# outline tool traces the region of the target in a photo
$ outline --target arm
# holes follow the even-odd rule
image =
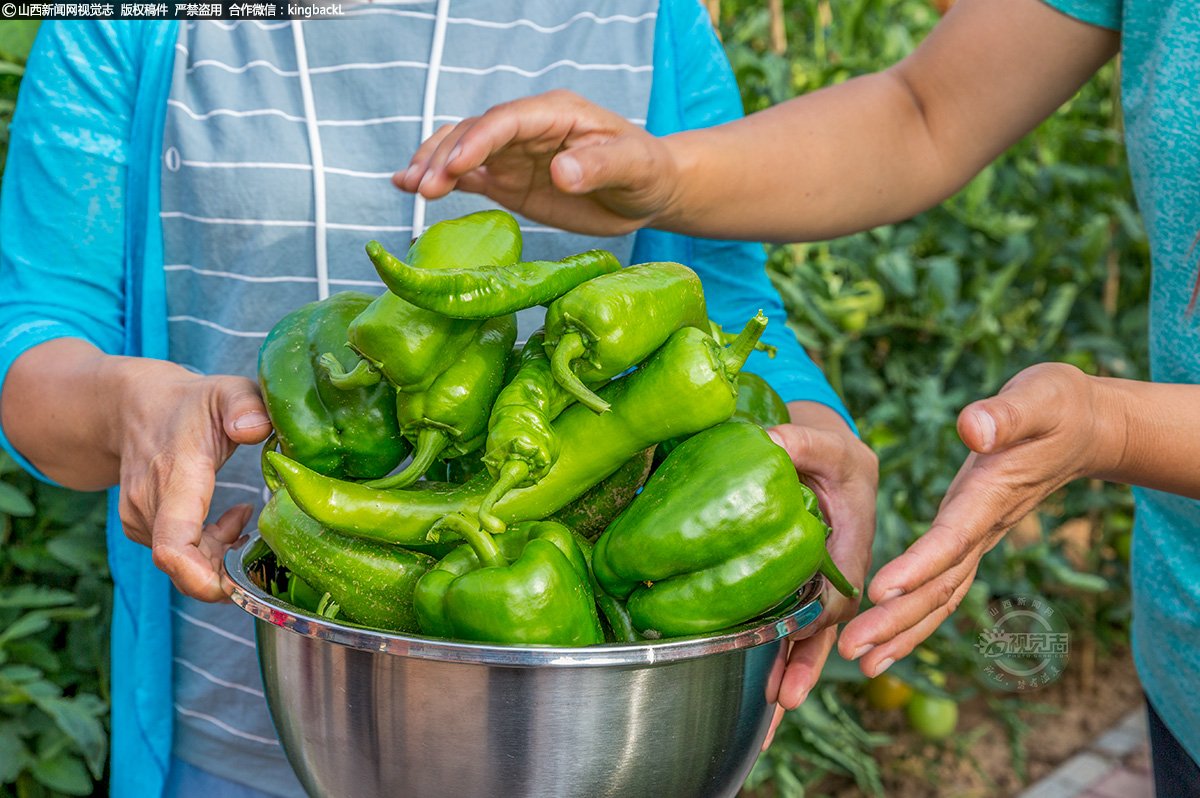
[[[658,139],[574,96],[561,93],[512,102],[440,132],[423,145],[396,184],[434,198],[455,187],[483,193],[533,218],[589,232],[621,232],[647,225],[683,233],[775,240],[825,239],[908,217],[946,198],[1069,97],[1117,49],[1117,33],[1068,18],[1037,0],[962,0],[913,54],[891,69],[806,95],[736,122]]]
[[[839,646],[846,658],[862,658],[862,672],[876,676],[923,641],[958,606],[971,583],[981,557],[998,543],[1005,533],[1050,493],[1075,478],[1094,477],[1200,498],[1200,463],[1194,454],[1200,447],[1200,386],[1150,383],[1088,376],[1066,364],[1040,364],[1018,374],[994,397],[971,404],[959,415],[958,432],[972,451],[948,490],[931,529],[901,555],[880,569],[870,584],[870,597],[877,604],[847,625]]]
[[[45,23],[40,30],[14,117],[0,219],[0,410],[5,446],[28,470],[73,488],[93,490],[121,483],[120,514],[129,538],[153,547],[155,561],[185,593],[213,601],[225,595],[218,558],[239,535],[249,513],[246,505],[229,510],[216,524],[203,526],[216,472],[236,444],[262,440],[270,430],[253,382],[237,378],[198,378],[167,362],[119,356],[126,349],[126,182],[132,114],[137,87],[137,49],[125,26],[100,24],[80,26]]]

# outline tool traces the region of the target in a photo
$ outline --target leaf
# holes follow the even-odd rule
[[[103,725],[96,716],[97,708],[95,704],[82,703],[74,699],[54,697],[35,700],[36,705],[50,716],[56,724],[78,747],[83,754],[93,776],[97,779],[102,778],[107,749],[107,739]]]
[[[0,58],[20,64],[24,64],[31,50],[39,25],[38,21],[6,21],[0,24]]]
[[[17,776],[30,765],[30,754],[19,733],[20,727],[13,723],[0,724],[0,785],[8,784],[16,780]]]
[[[21,664],[11,665],[0,668],[0,677],[14,683],[19,683],[31,682],[42,677],[43,673],[39,668]]]
[[[87,796],[93,794],[95,786],[83,764],[79,759],[65,752],[61,752],[51,757],[34,763],[31,771],[35,779],[44,786],[68,795]]]
[[[71,592],[42,585],[26,584],[0,592],[0,608],[40,608],[67,605],[75,602],[75,597]]]
[[[27,517],[33,515],[35,511],[34,507],[30,500],[14,486],[7,482],[0,481],[0,513],[18,517]]]
[[[0,645],[12,640],[41,632],[49,627],[50,622],[42,610],[38,610],[24,615],[0,633]]]

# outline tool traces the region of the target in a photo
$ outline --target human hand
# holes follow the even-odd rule
[[[119,514],[127,537],[151,548],[154,565],[169,575],[179,592],[204,601],[223,601],[233,590],[223,566],[224,553],[238,544],[254,507],[247,503],[230,508],[214,523],[205,525],[217,472],[239,445],[262,443],[272,431],[256,382],[245,378],[229,376],[199,377],[174,364],[163,361],[121,358],[122,412],[115,428],[114,446],[119,455],[120,485]]]
[[[958,417],[958,432],[971,451],[949,488],[930,529],[904,553],[881,568],[873,578],[868,594],[875,605],[850,622],[843,631],[838,649],[846,659],[860,659],[860,668],[869,678],[881,673],[927,638],[958,606],[968,590],[982,556],[999,542],[1003,535],[1050,493],[1069,481],[1100,469],[1097,420],[1107,417],[1103,397],[1094,390],[1094,380],[1067,364],[1047,363],[1025,369],[1006,384],[997,396],[968,405]]]
[[[831,557],[852,584],[861,588],[868,572],[875,529],[875,514],[878,479],[878,460],[874,453],[856,437],[842,419],[828,407],[810,402],[789,403],[793,423],[773,427],[767,434],[788,451],[802,479],[816,494],[822,512],[833,530],[827,544]],[[814,686],[837,637],[837,625],[853,618],[860,600],[843,596],[826,583],[822,596],[823,611],[813,626],[801,632],[806,638],[791,641],[785,669],[779,683],[778,706],[763,748],[769,745],[785,710],[798,708]]]
[[[677,168],[664,142],[616,114],[562,89],[534,97],[521,99],[493,107],[481,116],[443,127],[421,145],[407,170],[392,177],[396,187],[435,200],[456,189],[484,195],[513,211],[538,222],[591,235],[623,235],[649,223],[670,204]]]

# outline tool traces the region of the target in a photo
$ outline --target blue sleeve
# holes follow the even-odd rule
[[[9,150],[0,203],[0,386],[16,358],[35,345],[61,337],[81,338],[112,354],[120,353],[125,338],[125,191],[130,123],[136,91],[133,52],[126,28],[102,23],[63,23],[43,22],[28,61],[10,131]],[[45,479],[1,434],[2,446],[28,471]]]
[[[1124,0],[1042,0],[1048,5],[1058,11],[1085,23],[1119,31],[1122,26]]]
[[[761,244],[693,238],[654,230],[641,230],[636,237],[632,263],[671,261],[687,264],[699,274],[704,285],[710,317],[727,331],[736,332],[761,308],[771,321],[762,339],[779,350],[774,360],[757,351],[745,367],[766,379],[785,401],[811,400],[829,406],[843,417],[852,430],[857,430],[846,408],[789,329],[781,297],[771,283],[765,269],[765,252]],[[660,136],[688,129],[703,128],[740,118],[743,114],[740,94],[727,58],[713,30],[708,14],[696,0],[661,0],[656,30],[654,72],[646,130]]]

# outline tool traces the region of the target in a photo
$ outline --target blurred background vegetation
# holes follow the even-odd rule
[[[881,464],[875,565],[887,562],[926,530],[966,451],[955,431],[956,414],[970,401],[994,393],[1021,368],[1039,361],[1066,361],[1092,374],[1145,378],[1149,260],[1124,161],[1115,64],[1110,64],[1067,105],[943,206],[905,222],[827,243],[772,247],[769,268],[789,310],[789,323],[845,399]],[[866,795],[883,795],[892,783],[881,751],[892,739],[863,725],[863,707],[887,705],[889,692],[912,689],[943,704],[930,716],[945,722],[947,706],[980,701],[1007,732],[1011,771],[1024,779],[1030,714],[1049,710],[1023,697],[987,691],[971,653],[990,598],[1023,593],[1046,595],[1070,619],[1073,673],[1087,682],[1098,658],[1127,645],[1129,606],[1126,564],[1133,509],[1128,489],[1081,481],[1055,495],[984,559],[968,599],[920,651],[891,669],[906,685],[867,685],[855,667],[833,656],[820,686],[798,712],[789,713],[769,751],[761,757],[747,785],[754,794],[793,798],[824,793],[830,783]],[[0,459],[0,798],[106,794],[108,633],[110,594],[103,542],[104,497],[71,493],[35,482],[4,455]],[[889,65],[906,55],[940,19],[937,5],[921,0],[709,0],[749,112]],[[0,163],[24,63],[38,23],[0,22]],[[918,756],[970,758],[970,729],[923,748]]]

